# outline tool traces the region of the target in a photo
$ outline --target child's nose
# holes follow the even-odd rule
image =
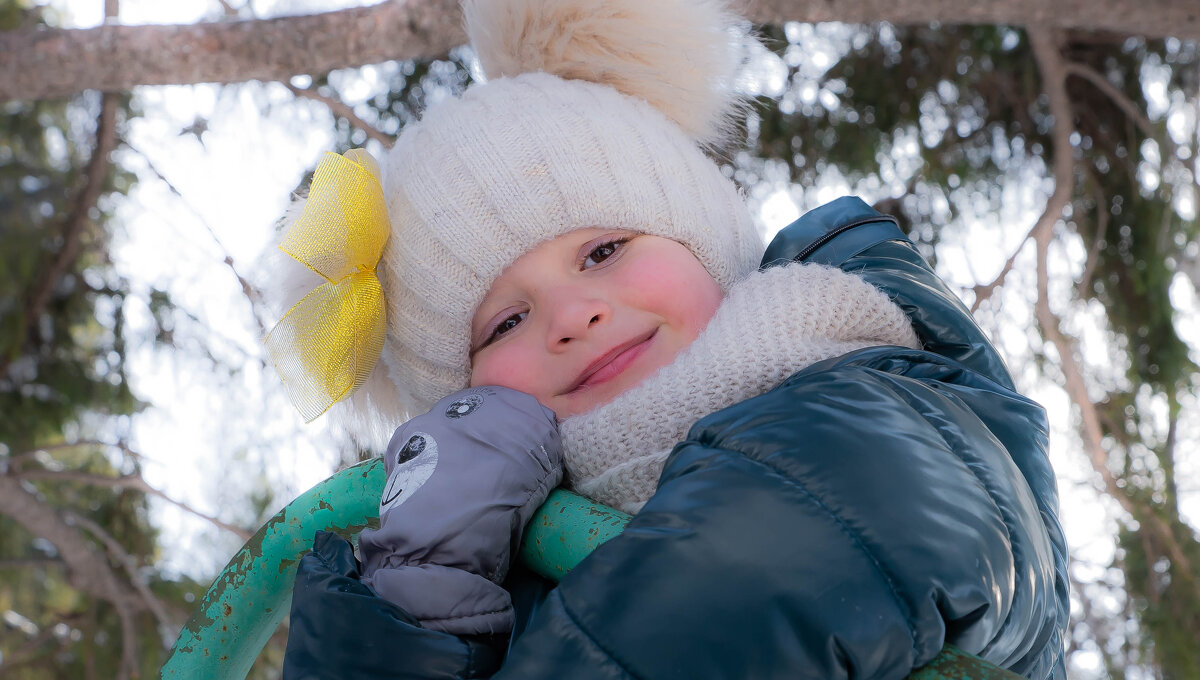
[[[547,339],[547,346],[550,351],[558,351],[565,348],[573,342],[584,338],[590,333],[607,322],[611,316],[611,309],[607,303],[595,297],[580,295],[561,300],[548,330]]]

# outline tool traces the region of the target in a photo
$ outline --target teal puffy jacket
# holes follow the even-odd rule
[[[657,493],[619,536],[598,548],[555,587],[519,569],[509,579],[519,622],[511,639],[461,638],[422,629],[411,617],[361,585],[348,543],[325,535],[299,567],[284,677],[558,679],[903,678],[949,643],[1030,678],[1063,678],[1063,640],[1069,611],[1065,541],[1060,527],[1054,476],[1047,458],[1047,424],[1042,407],[1016,393],[1004,363],[958,299],[946,288],[892,221],[855,198],[844,198],[811,212],[781,232],[767,250],[763,266],[794,260],[829,264],[857,274],[890,295],[909,314],[925,350],[877,346],[807,367],[773,390],[700,419],[667,460]]]

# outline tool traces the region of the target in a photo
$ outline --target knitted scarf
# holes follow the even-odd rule
[[[813,363],[865,347],[881,345],[921,347],[905,313],[884,294],[860,278],[831,267],[793,263],[755,272],[734,284],[705,329],[674,361],[635,387],[591,411],[567,419],[561,423],[568,486],[582,495],[627,512],[636,513],[655,491],[666,457],[696,421],[708,414],[768,391],[797,371]]]

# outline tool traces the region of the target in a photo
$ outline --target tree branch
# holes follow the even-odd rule
[[[1048,289],[1048,250],[1053,237],[1053,228],[1074,192],[1074,163],[1070,137],[1073,127],[1073,115],[1065,87],[1066,69],[1058,44],[1048,29],[1029,29],[1028,33],[1053,118],[1052,146],[1055,189],[1033,231],[1037,256],[1037,291],[1036,316],[1044,334],[1054,345],[1059,356],[1068,396],[1080,410],[1083,424],[1084,446],[1093,468],[1100,476],[1107,492],[1135,519],[1145,525],[1161,539],[1178,570],[1172,572],[1194,583],[1191,564],[1168,525],[1150,509],[1141,507],[1117,483],[1107,464],[1107,455],[1103,446],[1103,434],[1095,405],[1090,399],[1073,343],[1061,332],[1058,318],[1050,308]]]
[[[1076,62],[1067,62],[1064,66],[1067,75],[1078,76],[1091,83],[1107,96],[1125,114],[1127,118],[1135,123],[1146,137],[1153,139],[1155,135],[1153,125],[1145,114],[1122,92],[1102,75],[1087,65]]]
[[[1038,227],[1035,225],[1020,241],[1012,254],[1005,263],[1000,273],[989,283],[972,287],[975,297],[971,307],[972,312],[977,311],[981,304],[992,296],[997,289],[1003,286],[1004,280],[1013,268],[1016,259]]]
[[[65,566],[60,559],[52,557],[27,557],[25,558],[20,558],[0,559],[0,570],[23,569],[30,567],[35,567],[42,569],[52,566],[61,567]]]
[[[142,156],[151,172],[166,185],[168,189],[194,213],[223,254],[222,262],[229,268],[238,281],[243,293],[251,307],[251,314],[259,332],[259,338],[266,337],[267,330],[259,312],[262,305],[262,292],[241,274],[228,250],[212,228],[203,218],[198,210],[190,204],[179,189],[162,173],[148,156],[127,142],[125,146]],[[260,362],[265,364],[265,360],[260,358]]]
[[[1081,298],[1088,295],[1092,277],[1098,264],[1100,252],[1106,235],[1110,214],[1107,201],[1099,182],[1094,176],[1090,168],[1088,168],[1089,183],[1093,190],[1093,196],[1096,204],[1097,222],[1095,234],[1085,262],[1085,268],[1076,287],[1077,293]]]
[[[46,627],[26,642],[21,648],[6,654],[3,659],[3,666],[6,677],[16,677],[16,672],[23,667],[31,667],[45,664],[52,659],[54,653],[64,650],[70,642],[69,637],[55,635],[53,627]],[[53,645],[49,650],[43,649],[49,641]],[[52,668],[47,668],[47,675],[54,673]]]
[[[141,597],[147,608],[155,618],[159,626],[160,633],[165,634],[175,628],[162,601],[150,591],[147,581],[141,573],[137,562],[123,547],[120,543],[99,525],[86,517],[73,513],[67,513],[65,516],[68,521],[82,527],[103,543],[111,556],[119,562],[127,573],[129,582]]]
[[[923,0],[915,3],[902,0],[865,0],[833,2],[797,2],[793,0],[747,0],[744,14],[755,22],[776,24],[791,21],[816,23],[832,21],[854,23],[887,22],[896,25],[979,25],[1002,24],[1032,28],[1081,29],[1127,35],[1188,38],[1200,37],[1200,11],[1175,0],[1057,0],[1051,3],[1040,0],[1007,0],[1003,2],[973,2],[958,0]]]
[[[93,522],[73,513],[65,513],[65,519],[70,523],[82,526],[105,544],[110,554],[117,558],[126,560],[130,563],[124,565],[130,578],[129,583],[143,596],[143,600],[150,608],[157,618],[162,605],[148,591],[137,573],[133,560],[110,535]],[[139,674],[137,662],[138,656],[137,633],[131,613],[119,611],[122,630],[122,673],[134,678]]]
[[[56,283],[73,263],[81,251],[83,232],[90,220],[89,213],[95,206],[101,193],[109,168],[109,155],[115,145],[116,135],[116,110],[118,106],[117,95],[106,93],[101,96],[101,107],[97,122],[95,147],[85,170],[85,183],[62,229],[62,246],[56,255],[45,265],[26,301],[23,315],[19,321],[19,332],[17,336],[22,342],[49,300]],[[0,356],[0,375],[4,374],[11,359]]]
[[[62,519],[54,508],[25,489],[18,479],[0,473],[0,513],[9,517],[32,534],[48,541],[55,546],[67,570],[68,580],[75,589],[111,603],[120,619],[122,628],[122,656],[120,677],[127,678],[136,673],[137,655],[134,619],[136,596],[128,592],[126,585],[113,571],[106,560],[95,552],[78,530]]]
[[[284,85],[297,96],[312,99],[323,103],[336,115],[346,118],[353,125],[364,132],[370,137],[389,147],[394,143],[395,137],[384,132],[364,120],[355,113],[352,107],[337,99],[329,96],[323,95],[314,89],[299,88],[285,81]]]
[[[182,25],[101,26],[97,28],[11,32],[0,35],[0,87],[0,100],[62,97],[87,89],[126,91],[137,85],[191,84],[207,82],[280,81],[302,73],[322,74],[332,70],[380,62],[440,55],[464,41],[457,0],[423,0],[407,2],[392,1],[370,6],[309,15],[259,20],[240,20]]]
[[[95,207],[101,193],[104,181],[109,169],[109,155],[115,145],[115,127],[117,103],[117,95],[106,93],[101,97],[101,108],[97,123],[95,148],[85,171],[86,182],[62,230],[63,245],[48,267],[43,273],[26,306],[26,318],[30,321],[39,314],[48,301],[54,285],[78,256],[82,248],[81,234],[89,221],[88,213]]]
[[[110,442],[90,439],[71,442],[63,442],[39,446],[33,449],[10,455],[8,459],[8,464],[16,466],[18,470],[24,461],[34,458],[38,452],[45,452],[89,446],[96,447],[108,447],[117,448],[127,455],[138,460],[152,460],[122,442]]]
[[[218,527],[234,534],[244,541],[252,537],[252,532],[244,528],[224,522],[216,517],[197,510],[184,503],[173,498],[149,484],[144,478],[137,474],[124,475],[117,477],[67,470],[60,471],[40,469],[16,472],[12,475],[16,478],[25,480],[62,481],[74,482],[116,489],[133,489],[162,499],[189,513],[205,520]]]
[[[241,20],[170,26],[105,26],[89,29],[15,31],[0,35],[0,100],[64,97],[88,88],[124,92],[138,85],[192,84],[205,82],[286,81],[296,74],[322,74],[332,70],[388,61],[437,56],[464,42],[458,0],[392,0],[369,7],[265,20]],[[1003,2],[971,2],[967,0],[849,0],[841,2],[799,2],[792,0],[754,0],[745,7],[749,19],[762,23],[839,21],[857,23],[885,21],[898,25],[957,24],[1002,24],[1019,26],[1075,28],[1151,37],[1200,38],[1200,15],[1193,3],[1170,0],[1010,0]]]
[[[1176,471],[1175,452],[1178,439],[1178,425],[1181,409],[1177,395],[1172,391],[1168,396],[1168,428],[1165,440],[1161,448],[1155,447],[1155,451],[1165,478],[1164,489],[1164,506],[1175,516],[1179,516],[1179,503]]]

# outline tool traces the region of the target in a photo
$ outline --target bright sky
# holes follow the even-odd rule
[[[240,87],[197,86],[138,88],[136,96],[144,115],[134,120],[115,160],[138,174],[140,181],[117,218],[125,231],[114,239],[113,255],[118,270],[132,281],[135,293],[125,308],[130,332],[137,334],[153,327],[146,301],[152,288],[166,291],[194,320],[185,319],[176,330],[176,341],[186,351],[175,353],[144,345],[131,347],[128,357],[135,395],[155,406],[134,417],[128,429],[133,447],[148,457],[143,476],[155,487],[198,510],[238,524],[254,524],[245,499],[265,484],[277,494],[272,511],[331,473],[340,461],[324,420],[305,427],[281,391],[276,374],[262,367],[261,333],[233,272],[222,262],[228,254],[240,274],[253,280],[262,275],[254,265],[273,246],[274,224],[288,205],[290,193],[332,144],[332,118],[324,104],[295,99],[282,85],[253,83]],[[163,533],[165,567],[205,578],[217,572],[241,542],[171,505],[155,500],[152,507]],[[122,0],[120,23],[184,23],[217,18],[218,3],[199,0]],[[104,2],[75,0],[50,3],[69,12],[68,26],[87,27],[100,22]],[[257,17],[335,8],[332,2],[273,2],[253,2]],[[179,131],[205,120],[209,129],[199,138]],[[208,352],[221,364],[201,359]],[[231,377],[223,366],[239,368]],[[160,172],[179,194],[158,178]]]
[[[282,85],[253,83],[236,87],[198,86],[139,88],[135,95],[144,112],[133,124],[117,162],[138,172],[140,181],[119,215],[125,230],[116,240],[115,264],[142,295],[125,309],[133,332],[151,327],[145,302],[152,287],[168,291],[178,304],[196,317],[177,330],[177,340],[190,350],[185,357],[143,346],[130,349],[135,394],[155,405],[131,419],[132,444],[151,459],[144,471],[147,480],[173,497],[232,522],[249,522],[244,498],[265,481],[278,492],[272,510],[331,473],[339,459],[324,419],[305,427],[284,396],[272,371],[262,369],[260,331],[236,280],[222,260],[228,254],[245,277],[261,276],[254,264],[272,244],[274,222],[284,213],[291,190],[332,144],[332,117],[322,104],[294,98]],[[1053,461],[1060,475],[1064,525],[1085,581],[1111,560],[1115,517],[1111,502],[1098,497],[1078,445],[1065,392],[1037,377],[1028,358],[1035,325],[1030,304],[1032,247],[1027,245],[1007,286],[997,295],[1002,303],[979,316],[1006,354],[1022,388],[1048,408],[1053,430]],[[939,252],[939,271],[960,290],[993,278],[1035,219],[1049,189],[1030,176],[1007,183],[1002,214],[978,214],[968,230],[946,235]],[[223,565],[239,543],[166,503],[154,502],[156,520],[163,531],[165,565],[206,579]],[[877,199],[891,189],[875,183],[851,188],[835,171],[807,190],[767,184],[755,194],[761,224],[777,229],[799,216],[801,210],[853,191]],[[121,24],[180,23],[214,18],[221,12],[217,3],[204,0],[121,0]],[[1063,292],[1081,269],[1084,254],[1078,242],[1066,238],[1054,247],[1055,285]],[[252,2],[256,17],[373,3],[265,0]],[[1077,323],[1089,364],[1102,367],[1109,362],[1098,323],[1102,309]],[[1196,527],[1200,522],[1200,456],[1180,459],[1181,479],[1190,480],[1183,506]],[[54,0],[49,4],[69,10],[69,26],[86,27],[100,22],[102,0]],[[1189,402],[1180,425],[1180,441],[1200,442],[1200,408]],[[1196,290],[1182,275],[1172,289],[1172,300],[1182,309],[1197,310]],[[769,91],[782,87],[781,64],[767,62],[757,74],[759,88]],[[1200,313],[1181,316],[1179,330],[1195,349],[1200,347]],[[369,98],[381,80],[367,76],[349,90],[355,104]],[[1172,126],[1195,126],[1195,112],[1176,112],[1163,98],[1161,115],[1175,116]],[[222,364],[241,368],[235,376],[198,357],[202,345]],[[201,138],[179,132],[199,120],[208,124]],[[178,197],[151,169],[151,164],[181,193]],[[1165,413],[1162,404],[1147,400],[1143,407]],[[819,97],[815,89],[801,97]]]

